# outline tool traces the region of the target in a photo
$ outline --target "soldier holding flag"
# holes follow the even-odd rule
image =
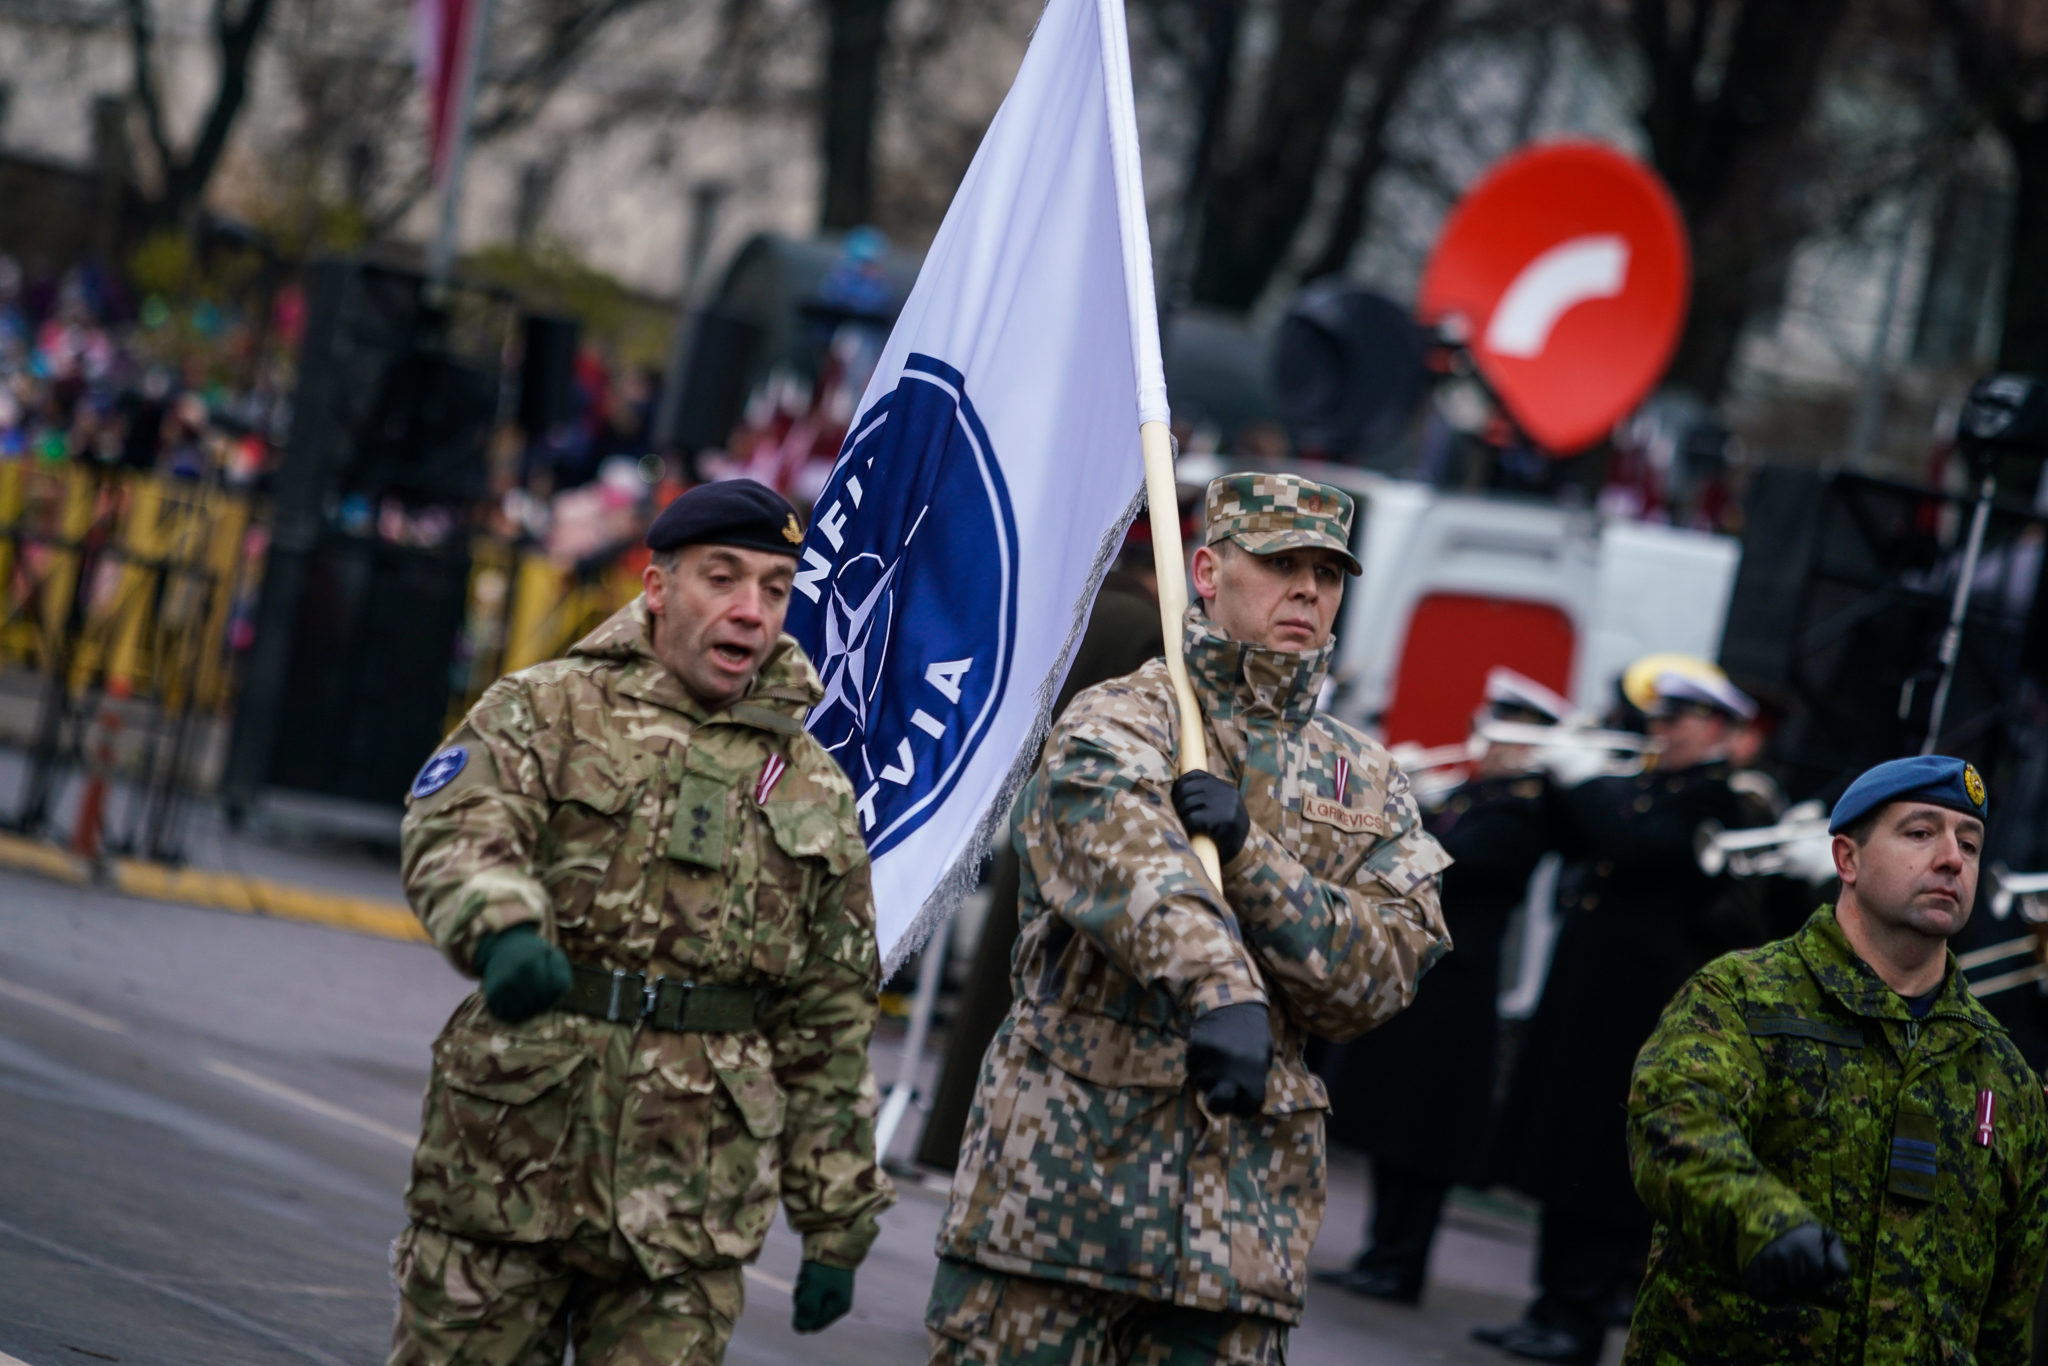
[[[1080,694],[1057,725],[1019,804],[1015,842],[1023,868],[1013,1007],[987,1055],[939,1243],[941,1262],[927,1315],[935,1363],[1076,1360],[1278,1363],[1303,1304],[1308,1258],[1323,1213],[1325,1087],[1301,1061],[1308,1034],[1347,1039],[1389,1019],[1411,1000],[1421,974],[1450,947],[1435,882],[1450,860],[1423,827],[1406,779],[1377,742],[1315,710],[1346,576],[1360,571],[1348,545],[1354,502],[1342,491],[1288,475],[1238,474],[1211,483],[1183,644],[1216,771],[1175,775],[1181,720],[1165,660]],[[1223,861],[1221,889],[1208,881],[1190,841],[1211,836]]]

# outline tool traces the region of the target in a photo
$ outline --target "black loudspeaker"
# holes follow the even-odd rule
[[[267,785],[392,805],[401,803],[412,774],[436,744],[449,705],[451,673],[470,569],[467,538],[459,532],[439,550],[394,545],[329,526],[329,511],[353,494],[421,503],[464,504],[483,490],[485,444],[496,401],[495,377],[442,351],[445,319],[427,306],[419,274],[329,258],[308,272],[308,311],[289,446],[273,481],[273,532],[255,618],[255,638],[245,662],[221,795],[231,817],[246,811]]]
[[[365,494],[375,502],[390,494],[411,505],[431,503],[470,504],[486,492],[486,448],[497,405],[497,385],[492,375],[436,350],[416,348],[397,358],[385,371],[375,404],[339,474],[336,492]]]
[[[278,739],[264,777],[266,785],[386,805],[401,802],[416,771],[441,739],[448,715],[450,653],[465,614],[469,556],[391,544],[367,538],[334,535],[323,538],[306,562],[286,685],[277,704]]]
[[[1834,797],[1856,774],[1877,762],[1917,752],[1925,734],[1939,646],[1954,589],[1971,507],[1970,498],[1853,474],[1765,469],[1747,497],[1744,548],[1720,659],[1738,683],[1785,706],[1786,718],[1773,742],[1781,780],[1791,798]],[[1991,516],[1939,749],[1974,761],[1988,776],[1996,771],[2022,693],[2042,681],[2037,659],[2048,647],[2032,644],[2048,626],[2030,628],[2041,574],[2040,519],[2020,504],[2001,504]]]
[[[746,384],[753,358],[764,337],[760,326],[706,310],[695,317],[690,355],[691,361],[677,417],[674,443],[686,452],[725,446],[748,398]]]
[[[1423,336],[1406,311],[1390,301],[1332,277],[1310,284],[1297,298],[1276,333],[1271,360],[1272,388],[1297,450],[1307,457],[1362,461],[1397,436],[1423,394],[1427,383]]]
[[[528,315],[522,319],[523,342],[518,414],[518,425],[532,440],[573,415],[574,366],[580,341],[580,326],[575,320],[538,315]]]

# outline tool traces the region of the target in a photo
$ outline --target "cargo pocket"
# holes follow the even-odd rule
[[[416,1217],[460,1235],[526,1241],[564,1237],[572,1222],[569,1163],[566,1157],[583,1088],[570,1082],[588,1056],[580,1041],[525,1038],[491,1031],[463,1029],[448,1033],[434,1045],[434,1068],[407,1206]]]
[[[1265,1105],[1257,1119],[1231,1121],[1223,1134],[1204,1135],[1204,1149],[1220,1140],[1227,1145],[1221,1180],[1229,1184],[1233,1214],[1229,1221],[1230,1275],[1241,1295],[1268,1299],[1284,1304],[1300,1304],[1305,1296],[1308,1259],[1326,1204],[1325,1116],[1330,1104],[1323,1081],[1312,1073],[1276,1067],[1269,1072]]]
[[[801,970],[810,941],[808,915],[827,878],[845,873],[852,865],[831,802],[799,800],[770,801],[757,808],[772,838],[762,842],[760,874],[754,893],[752,950],[753,967],[772,976],[788,979]]]
[[[557,927],[584,924],[598,892],[606,885],[622,858],[630,831],[631,807],[644,786],[644,775],[629,766],[622,766],[606,750],[592,744],[577,743],[565,755],[550,787],[556,800],[547,820],[554,853],[546,862],[542,880],[550,899]],[[629,861],[631,874],[639,877],[638,857]]]
[[[925,1325],[930,1332],[964,1344],[991,1339],[994,1317],[1010,1279],[1007,1275],[948,1258],[940,1258],[925,1316]]]
[[[787,1097],[767,1067],[718,1068],[717,1074],[723,1093],[708,1147],[704,1227],[709,1244],[721,1256],[744,1260],[752,1256],[762,1243],[773,1220],[779,1195],[780,1141],[787,1114]]]

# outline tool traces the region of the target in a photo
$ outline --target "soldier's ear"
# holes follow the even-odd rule
[[[1845,833],[1832,836],[1832,854],[1837,875],[1845,888],[1853,886],[1858,872],[1857,857],[1860,851],[1854,839]]]
[[[1223,556],[1213,547],[1205,544],[1195,550],[1190,567],[1193,586],[1197,596],[1205,600],[1211,600],[1217,595],[1217,576]]]

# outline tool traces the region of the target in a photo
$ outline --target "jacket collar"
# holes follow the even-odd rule
[[[1306,652],[1283,652],[1226,638],[1197,604],[1189,607],[1183,621],[1184,652],[1192,683],[1206,713],[1221,720],[1241,716],[1268,716],[1298,725],[1310,719],[1336,647],[1334,637],[1318,650]]]
[[[1848,1011],[1865,1017],[1909,1022],[1914,1018],[1904,999],[1890,987],[1852,949],[1830,903],[1817,910],[1793,939],[1798,952],[1819,984]],[[1928,1018],[1963,1018],[1986,1029],[2003,1032],[2005,1027],[1973,997],[1951,951],[1946,953],[1946,973]]]
[[[623,666],[616,688],[625,695],[682,713],[699,722],[730,721],[788,734],[800,730],[804,716],[824,695],[817,673],[793,637],[781,634],[747,694],[718,713],[708,712],[651,652],[651,618],[643,596],[637,596],[572,647],[569,656],[606,660]]]

